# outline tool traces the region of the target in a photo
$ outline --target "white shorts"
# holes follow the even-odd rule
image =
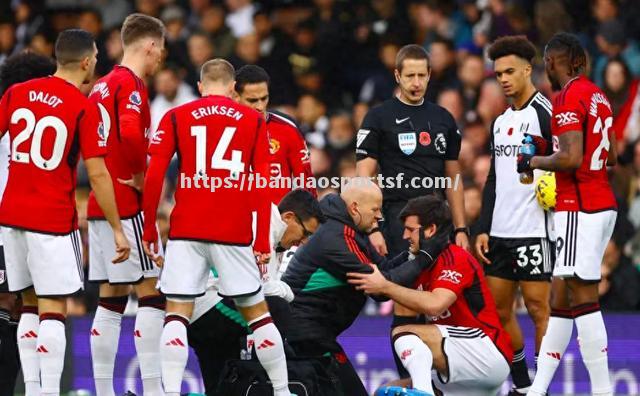
[[[34,232],[12,228],[2,227],[7,280],[10,292],[20,292],[33,286],[38,297],[51,297],[71,295],[83,289],[84,274],[82,266],[82,251],[80,235],[78,230],[66,235],[54,235]]]
[[[443,337],[443,348],[448,365],[448,375],[442,375],[434,371],[433,379],[435,387],[440,390],[447,396],[451,395],[470,396],[495,396],[510,373],[510,366],[506,359],[492,341],[481,329],[457,326],[436,325]]]
[[[187,240],[169,240],[167,245],[165,261],[159,283],[159,290],[168,297],[187,298],[196,297],[204,295],[209,277],[210,268],[214,267],[218,275],[218,293],[224,297],[244,297],[255,296],[262,293],[260,272],[255,260],[251,246],[239,246]]]
[[[576,276],[582,280],[597,281],[601,280],[601,265],[605,249],[612,235],[617,215],[616,211],[608,210],[603,212],[589,213],[575,211],[557,212],[554,216],[556,239],[556,260],[553,275],[557,277],[572,277]]]
[[[94,282],[108,282],[112,284],[134,284],[139,282],[144,278],[155,278],[159,276],[160,270],[155,264],[144,252],[142,244],[143,222],[143,214],[139,213],[131,218],[121,220],[122,226],[131,248],[128,260],[115,264],[110,261],[116,256],[113,230],[106,220],[90,220],[88,224],[89,244],[89,281]],[[158,240],[159,254],[163,256],[162,245]]]

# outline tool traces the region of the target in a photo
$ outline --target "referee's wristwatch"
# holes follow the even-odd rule
[[[463,227],[458,227],[454,229],[453,233],[454,237],[459,233],[461,232],[467,234],[465,235],[470,236],[470,232],[469,227],[465,226]]]

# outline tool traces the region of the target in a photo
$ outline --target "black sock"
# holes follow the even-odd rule
[[[531,386],[531,379],[529,378],[528,369],[525,357],[524,347],[520,349],[515,351],[511,369],[511,374],[514,385],[516,389],[526,388]]]
[[[0,309],[0,367],[3,367],[0,371],[0,396],[9,396],[14,394],[14,388],[20,366],[18,354],[16,334],[17,326],[10,323],[10,317],[7,311]]]

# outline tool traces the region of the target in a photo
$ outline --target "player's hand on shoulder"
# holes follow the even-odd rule
[[[130,187],[141,193],[143,189],[144,181],[144,173],[140,173],[132,175],[132,178],[127,180],[118,178],[117,180],[119,183]]]
[[[384,294],[387,285],[389,281],[384,277],[375,264],[370,264],[373,271],[372,273],[365,273],[353,272],[347,273],[348,283],[355,286],[356,290],[360,290],[368,294]]]
[[[127,238],[122,230],[115,230],[114,233],[114,238],[116,250],[116,256],[112,260],[113,263],[120,263],[125,261],[129,258],[130,250],[131,249]]]
[[[486,256],[489,250],[489,236],[486,232],[481,234],[477,235],[475,242],[475,248],[477,256],[486,264],[491,264],[491,260],[489,260]]]
[[[388,253],[388,251],[384,237],[381,231],[378,230],[370,234],[369,237],[370,242],[378,254],[385,257]]]

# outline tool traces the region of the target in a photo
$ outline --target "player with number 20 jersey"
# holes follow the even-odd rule
[[[11,271],[10,258],[15,256],[8,251],[16,244],[7,243],[7,267],[10,291],[20,291],[34,285],[38,296],[71,294],[83,288],[83,273],[80,258],[81,250],[75,201],[76,167],[80,153],[84,159],[106,155],[105,140],[101,134],[97,108],[85,98],[77,88],[59,77],[50,76],[15,85],[5,93],[0,104],[0,131],[8,131],[11,143],[10,169],[7,184],[0,207],[0,223],[5,229],[2,234],[6,240],[20,230],[32,232],[32,237],[63,236],[67,242],[50,237],[50,243],[58,243],[57,254],[44,259],[33,252],[28,260],[32,265],[38,262],[48,263],[35,271]],[[70,272],[65,270],[71,262]],[[76,260],[68,261],[72,256]],[[36,276],[42,279],[31,279]]]

